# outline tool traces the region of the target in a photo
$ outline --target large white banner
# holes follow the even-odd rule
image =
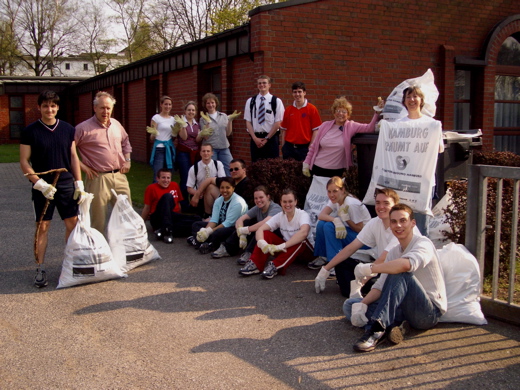
[[[395,190],[399,195],[402,202],[408,205],[415,211],[432,215],[430,207],[432,191],[435,181],[435,173],[439,150],[442,143],[442,127],[439,121],[423,117],[424,120],[390,122],[382,120],[374,162],[371,181],[364,199],[362,203],[374,205],[374,188],[388,187]]]

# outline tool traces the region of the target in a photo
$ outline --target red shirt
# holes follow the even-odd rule
[[[163,195],[167,193],[171,193],[175,201],[175,206],[173,211],[179,213],[181,212],[180,202],[183,198],[181,191],[177,183],[172,181],[168,187],[166,188],[161,187],[158,183],[154,183],[148,186],[145,191],[144,200],[145,205],[150,205],[150,214],[154,213],[158,202]]]
[[[312,138],[312,132],[321,125],[321,119],[318,111],[316,107],[306,101],[306,103],[303,107],[299,109],[292,105],[285,110],[283,120],[280,127],[286,129],[285,141],[295,144],[309,144]]]

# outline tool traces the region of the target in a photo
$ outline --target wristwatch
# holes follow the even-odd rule
[[[131,162],[131,159],[129,158],[125,158],[126,163],[127,162]]]

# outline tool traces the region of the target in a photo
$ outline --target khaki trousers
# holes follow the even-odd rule
[[[98,173],[99,176],[91,180],[86,177],[85,184],[85,191],[94,194],[94,198],[91,205],[91,226],[104,234],[105,230],[107,212],[109,203],[114,205],[116,201],[116,197],[112,194],[111,189],[115,190],[117,194],[126,194],[131,203],[131,193],[126,175],[119,172],[115,173]]]

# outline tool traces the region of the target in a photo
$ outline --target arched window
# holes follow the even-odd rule
[[[494,149],[501,151],[510,151],[520,154],[520,32],[510,36],[504,41],[498,54],[497,61],[495,81],[495,105],[494,128]]]

